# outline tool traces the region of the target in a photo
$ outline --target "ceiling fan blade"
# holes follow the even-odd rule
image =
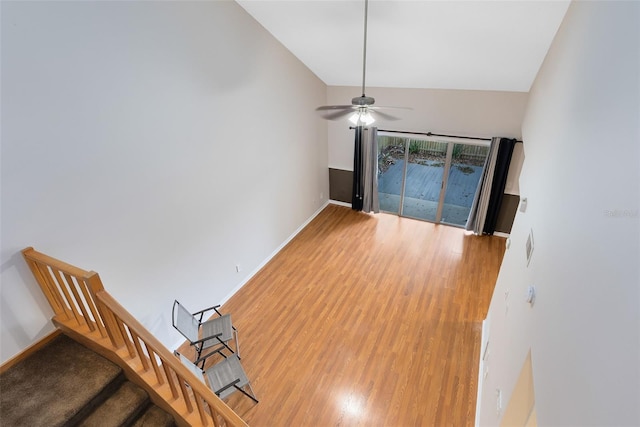
[[[372,106],[368,108],[375,110],[384,109],[408,110],[414,110],[410,107],[406,107],[388,106]]]
[[[382,112],[377,109],[376,110],[372,110],[371,113],[374,117],[378,117],[389,121],[393,121],[400,120],[400,118]]]
[[[323,106],[316,108],[316,111],[335,110],[342,109],[353,109],[353,105],[332,105],[328,106]]]
[[[329,114],[328,112],[320,113],[323,118],[329,120],[337,120],[350,115],[353,114],[353,110],[337,110]]]
[[[337,105],[335,106],[325,106],[319,107],[315,110],[325,119],[330,120],[336,120],[352,114],[354,110],[354,107],[350,105]]]

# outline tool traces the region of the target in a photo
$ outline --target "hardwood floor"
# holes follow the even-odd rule
[[[252,426],[472,426],[474,422],[482,319],[486,314],[504,252],[505,243],[503,238],[473,236],[460,229],[426,223],[386,214],[368,215],[340,206],[330,205],[221,308],[231,314],[239,331],[242,361],[260,402],[257,406],[238,392],[228,400],[229,405]]]

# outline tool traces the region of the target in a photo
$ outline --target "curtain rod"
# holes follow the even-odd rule
[[[378,129],[379,132],[397,133],[416,135],[434,136],[439,137],[446,137],[464,139],[491,141],[491,138],[487,138],[464,136],[452,135],[442,134],[438,134],[430,132],[417,132],[399,131],[382,129]],[[355,129],[356,127],[351,126],[350,129]],[[516,140],[516,142],[523,142],[520,140]]]
[[[430,132],[409,132],[389,130],[377,129],[381,132],[396,133],[412,134],[419,135],[432,136],[443,137],[447,137],[463,139],[469,139],[478,140],[491,141],[491,138],[484,138],[464,136],[450,135],[442,134],[438,134]]]

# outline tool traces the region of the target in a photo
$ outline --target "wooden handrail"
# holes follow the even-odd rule
[[[54,312],[53,323],[58,327],[124,368],[129,378],[146,389],[155,403],[173,415],[179,425],[248,426],[245,422],[188,369],[156,338],[106,291],[97,273],[83,270],[36,251],[32,248],[27,248],[21,252]]]

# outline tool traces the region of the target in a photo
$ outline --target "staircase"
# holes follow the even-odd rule
[[[124,409],[118,406],[120,401],[131,402],[133,395],[141,394],[145,403],[149,400],[132,385],[122,386],[124,375],[148,392],[153,402],[174,418],[172,422],[181,427],[208,426],[249,427],[246,423],[118,302],[105,289],[97,272],[84,270],[36,251],[32,248],[26,248],[21,253],[54,313],[51,321],[55,327],[73,340],[64,337],[51,343],[54,349],[72,346],[66,352],[32,356],[12,367],[24,369],[22,373],[9,367],[0,367],[0,425],[17,426],[97,425],[103,426],[120,425],[150,425],[162,427],[164,422],[155,419],[157,409],[148,409],[148,402],[133,409]],[[68,379],[82,379],[82,385]],[[75,357],[81,354],[80,359],[90,359],[83,363]],[[83,346],[93,349],[97,354],[87,350]],[[54,366],[50,360],[59,359]]]
[[[21,426],[84,426],[88,427],[145,426],[159,427],[176,425],[172,417],[151,402],[146,391],[126,379],[121,368],[94,352],[64,335],[60,334],[40,350],[14,365],[0,375],[0,425],[16,427]]]

